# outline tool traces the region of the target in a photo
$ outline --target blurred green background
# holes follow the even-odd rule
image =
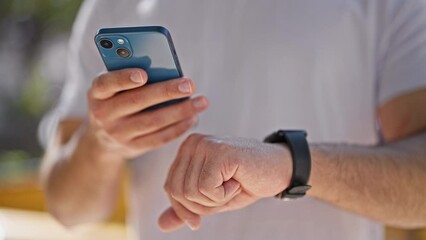
[[[24,183],[34,177],[42,151],[37,139],[37,130],[38,124],[44,113],[56,102],[64,79],[64,70],[66,63],[67,40],[75,16],[82,0],[0,0],[0,34],[1,38],[0,45],[0,185]]]

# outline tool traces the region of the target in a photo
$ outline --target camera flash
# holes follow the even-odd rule
[[[118,39],[117,42],[119,44],[124,44],[124,40],[122,39]]]

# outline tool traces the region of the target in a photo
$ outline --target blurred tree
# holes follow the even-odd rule
[[[54,45],[54,41],[62,41],[67,38],[59,36],[68,35],[74,19],[82,0],[0,0],[0,33],[3,38],[0,42],[0,169],[2,162],[14,161],[25,164],[22,158],[39,158],[42,152],[37,141],[37,126],[43,114],[51,105],[47,97],[51,81],[59,81],[55,79],[47,79],[41,73],[40,57],[45,49],[41,50],[42,46]]]
[[[70,29],[76,13],[82,1],[83,0],[7,0],[0,2],[0,22],[9,17],[19,18],[23,19],[30,18],[34,20],[40,27],[40,35],[57,33],[67,31]]]

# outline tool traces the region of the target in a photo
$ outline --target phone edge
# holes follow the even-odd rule
[[[157,32],[163,34],[166,38],[168,42],[169,47],[178,72],[179,73],[179,77],[184,77],[181,65],[171,36],[170,31],[166,28],[162,26],[137,26],[135,27],[126,27],[106,28],[102,28],[98,29],[94,37],[94,41],[99,53],[100,53],[103,62],[106,68],[107,68],[104,58],[103,58],[100,50],[96,40],[97,40],[98,36],[102,34],[126,33],[137,32]]]

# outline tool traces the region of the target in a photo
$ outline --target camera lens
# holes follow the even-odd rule
[[[124,48],[118,48],[116,51],[117,55],[123,58],[128,58],[130,55],[130,51],[128,49]]]
[[[112,41],[111,41],[107,39],[104,39],[100,41],[100,45],[104,48],[106,49],[110,49],[114,46],[113,45]]]

